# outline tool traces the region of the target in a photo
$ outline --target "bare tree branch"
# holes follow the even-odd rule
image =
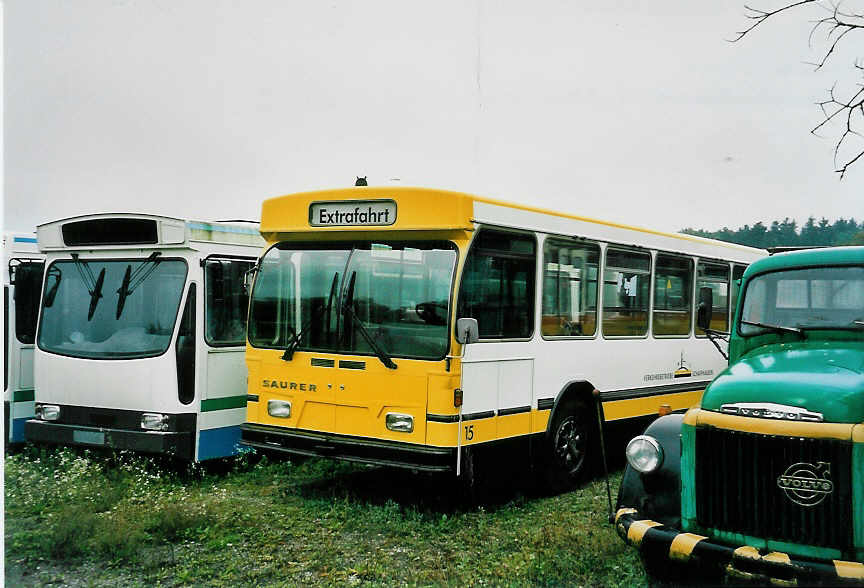
[[[853,144],[856,138],[864,138],[864,84],[858,84],[849,92],[838,93],[836,82],[829,91],[828,99],[816,103],[822,112],[823,120],[810,130],[812,135],[819,136],[819,131],[838,125],[841,130],[834,146],[834,162],[835,170],[842,179],[853,164],[859,161],[864,161],[864,147],[857,151]],[[742,31],[737,32],[732,42],[739,41],[764,22],[778,14],[810,5],[821,8],[829,14],[815,20],[808,38],[808,43],[812,48],[814,37],[823,31],[827,45],[818,62],[810,64],[817,70],[821,69],[831,57],[835,55],[841,42],[851,33],[864,31],[864,11],[847,11],[841,9],[842,0],[799,0],[795,2],[789,2],[773,10],[764,10],[745,5],[746,15],[753,23]],[[864,78],[864,67],[857,60],[853,66]],[[847,94],[848,98],[841,98],[839,94]]]

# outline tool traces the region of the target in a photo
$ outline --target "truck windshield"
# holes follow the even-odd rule
[[[359,354],[409,358],[434,359],[444,357],[448,344],[448,323],[451,287],[457,252],[451,242],[278,243],[262,257],[251,300],[249,327],[249,337],[251,345],[265,348]]]
[[[740,334],[747,336],[783,329],[860,329],[864,318],[864,267],[852,266],[835,266],[771,272],[751,279],[747,285],[739,328]]]
[[[46,273],[41,320],[39,324],[38,345],[44,351],[80,358],[138,358],[158,355],[166,351],[170,343],[187,272],[186,262],[179,260],[162,260],[152,257],[129,260],[78,259],[53,262]]]

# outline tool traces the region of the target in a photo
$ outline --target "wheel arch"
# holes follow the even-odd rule
[[[594,407],[595,400],[593,395],[594,387],[590,382],[584,379],[574,379],[565,384],[556,396],[546,427],[546,435],[548,439],[553,433],[552,426],[561,410],[566,410],[567,407],[582,402],[590,409]],[[596,422],[596,419],[591,419],[592,423]]]

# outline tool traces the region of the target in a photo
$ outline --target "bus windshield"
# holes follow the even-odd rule
[[[248,338],[253,346],[266,348],[374,355],[427,359],[443,359],[448,346],[450,295],[457,252],[452,242],[406,242],[300,243],[280,243],[270,249],[262,258],[251,301]]]
[[[864,325],[864,267],[839,266],[835,267],[822,267],[772,272],[755,277],[747,284],[739,330],[742,335],[756,335],[774,330],[831,329],[861,329]]]
[[[168,349],[175,324],[187,271],[186,263],[181,260],[161,260],[155,255],[145,259],[106,260],[100,259],[76,259],[53,262],[46,272],[41,318],[38,335],[38,346],[45,351],[79,358],[136,358],[160,355]]]

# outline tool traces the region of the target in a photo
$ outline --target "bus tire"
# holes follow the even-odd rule
[[[546,453],[545,474],[547,485],[553,492],[560,492],[570,490],[585,479],[590,471],[592,463],[592,448],[595,444],[588,405],[583,402],[575,402],[561,407],[557,410],[550,430]]]

